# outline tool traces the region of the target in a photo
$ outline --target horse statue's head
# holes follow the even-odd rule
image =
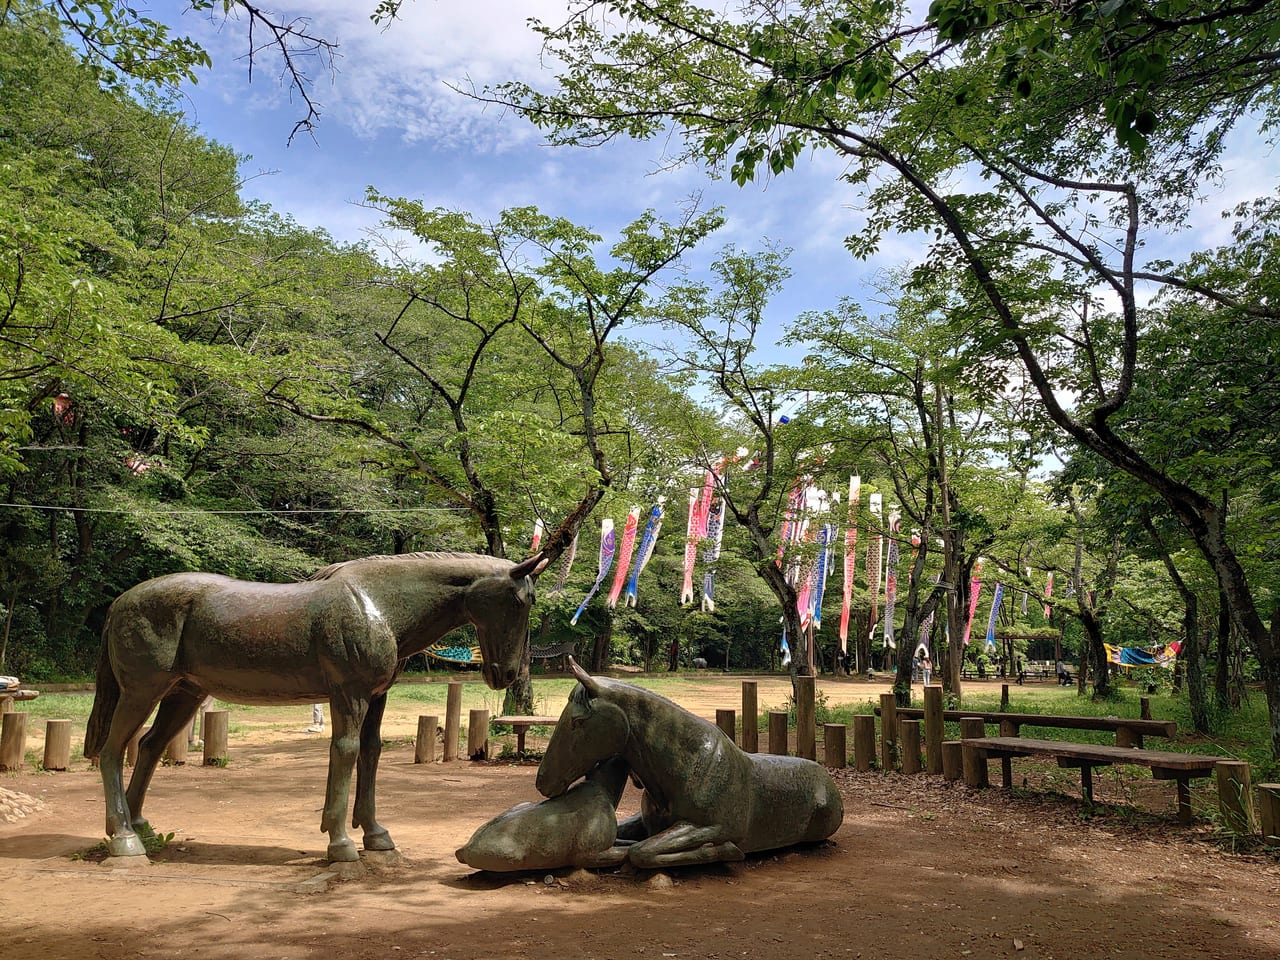
[[[549,561],[540,553],[512,566],[509,573],[477,579],[467,590],[464,601],[467,617],[474,626],[484,663],[482,673],[487,684],[494,689],[505,689],[513,683],[520,668],[528,632],[528,622],[534,598],[534,581]]]
[[[578,683],[573,690],[552,735],[537,774],[536,787],[541,794],[548,797],[559,796],[601,761],[623,752],[630,733],[630,724],[627,714],[620,706],[606,698],[603,686],[583,670],[570,658],[569,662]]]

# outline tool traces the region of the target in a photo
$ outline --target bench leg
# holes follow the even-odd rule
[[[1189,782],[1187,778],[1178,778],[1176,782],[1177,804],[1177,818],[1180,825],[1188,825],[1192,824],[1192,810],[1191,806]]]
[[[1089,804],[1093,804],[1092,766],[1087,764],[1082,764],[1080,768],[1081,770],[1082,796],[1085,802]]]
[[[1002,787],[1007,790],[1011,789],[1013,784],[1011,765],[1011,757],[1004,755],[1001,759]]]
[[[516,727],[517,739],[517,756],[523,760],[525,752],[525,743],[527,728],[522,725]]]

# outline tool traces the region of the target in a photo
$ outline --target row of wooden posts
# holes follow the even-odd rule
[[[974,751],[964,752],[961,741],[986,735],[982,718],[960,719],[961,740],[944,741],[942,686],[931,685],[924,687],[924,720],[898,719],[894,694],[881,694],[880,770],[888,771],[899,767],[906,776],[923,772],[976,785],[987,783],[985,763]],[[1226,824],[1238,832],[1250,831],[1254,806],[1247,762],[1223,762],[1217,770],[1220,805]],[[742,723],[739,731],[735,710],[716,709],[716,725],[747,752],[759,752],[757,681],[742,681]],[[796,677],[796,756],[817,760],[815,677]],[[0,770],[18,770],[24,766],[27,713],[6,712],[0,726]],[[223,764],[228,758],[229,712],[222,709],[205,712],[202,727],[204,765]],[[71,720],[51,719],[47,720],[42,769],[61,772],[70,766]],[[858,771],[870,771],[876,764],[875,716],[868,714],[852,717],[853,765]],[[448,683],[442,761],[458,759],[463,682]],[[1258,791],[1257,814],[1263,837],[1280,837],[1280,784],[1262,784]],[[841,723],[823,724],[823,762],[834,769],[848,766],[847,727]],[[434,763],[440,729],[437,715],[419,716],[414,763]],[[469,715],[467,758],[488,758],[489,710],[472,708]],[[768,711],[768,753],[782,755],[789,754],[788,712]],[[169,743],[163,758],[174,765],[188,762],[188,737],[185,728]],[[142,731],[128,745],[126,763],[134,764]],[[980,763],[983,770],[965,768]]]
[[[13,771],[24,767],[28,714],[24,712],[9,712],[0,717],[0,770]],[[45,729],[44,750],[41,768],[47,771],[66,771],[70,765],[72,742],[72,721],[68,719],[47,719]],[[228,758],[229,711],[223,710],[211,710],[205,712],[201,729],[203,740],[203,762],[208,765],[224,764]],[[163,759],[173,764],[183,764],[189,760],[188,734],[185,729],[166,746]],[[131,766],[136,762],[139,742],[144,731],[140,730],[127,746],[126,763]]]

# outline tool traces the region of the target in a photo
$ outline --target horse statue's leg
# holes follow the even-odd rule
[[[395,846],[386,829],[376,822],[376,776],[382,745],[380,728],[386,703],[386,694],[382,693],[372,698],[361,728],[359,753],[356,766],[357,778],[352,820],[352,827],[364,829],[363,845],[366,850],[383,851],[395,850]]]
[[[718,825],[702,826],[684,822],[680,822],[648,838],[632,844],[628,851],[628,861],[638,868],[647,869],[743,860],[746,856],[735,843],[723,839],[725,827]]]
[[[135,833],[144,838],[152,836],[154,832],[142,814],[146,791],[167,746],[179,733],[187,729],[205,696],[204,691],[183,685],[168,694],[162,699],[151,727],[139,742],[138,759],[129,783],[126,799]]]
[[[145,856],[145,845],[133,828],[133,818],[126,798],[123,780],[123,767],[128,743],[146,720],[156,702],[153,698],[135,692],[122,692],[112,711],[109,728],[99,756],[100,773],[103,781],[106,812],[105,827],[109,854],[113,856]]]
[[[322,817],[321,830],[329,833],[330,840],[326,855],[330,861],[358,861],[358,851],[346,832],[345,822],[350,795],[351,778],[360,745],[360,732],[369,707],[369,700],[341,693],[333,696],[330,701],[332,732],[325,804]]]

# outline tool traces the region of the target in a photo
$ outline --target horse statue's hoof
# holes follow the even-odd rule
[[[363,846],[366,851],[391,851],[395,850],[395,845],[388,832],[384,829],[371,833],[365,833],[363,839]]]
[[[144,841],[156,837],[154,829],[149,822],[144,818],[133,821],[132,826],[135,834]]]
[[[329,844],[326,855],[328,860],[332,862],[357,862],[359,858],[358,851],[354,843],[348,837],[343,840]]]
[[[107,843],[108,854],[113,857],[123,857],[146,856],[145,846],[141,838],[134,833],[112,836]]]

